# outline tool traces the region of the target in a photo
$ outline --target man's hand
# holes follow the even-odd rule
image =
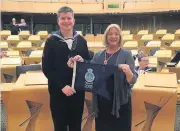
[[[84,62],[84,59],[79,55],[77,55],[73,57],[73,60],[76,61],[80,62]]]
[[[67,63],[68,67],[73,68],[74,64],[74,62],[84,62],[84,59],[79,55],[78,55],[74,56],[74,57],[69,59]]]
[[[62,91],[66,96],[70,96],[74,94],[75,93],[76,93],[75,89],[71,87],[68,85],[66,85],[62,90]]]
[[[70,58],[67,63],[68,67],[73,68],[74,64],[74,62],[73,58]]]

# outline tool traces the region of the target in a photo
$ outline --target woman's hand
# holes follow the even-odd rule
[[[131,70],[129,66],[130,65],[124,64],[119,64],[119,68],[122,69],[125,74],[129,74],[133,72]]]
[[[133,74],[131,70],[129,65],[125,64],[119,64],[119,68],[123,70],[123,71],[126,75],[128,83],[131,84],[133,78]]]

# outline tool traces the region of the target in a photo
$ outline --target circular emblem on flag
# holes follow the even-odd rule
[[[95,78],[95,76],[92,69],[87,69],[87,71],[85,75],[85,80],[88,82],[93,82]]]

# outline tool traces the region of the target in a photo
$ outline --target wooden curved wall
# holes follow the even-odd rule
[[[1,6],[1,11],[4,12],[17,12],[36,13],[56,13],[59,8],[66,5],[71,7],[74,9],[75,13],[82,14],[87,14],[92,13],[90,14],[113,13],[135,13],[150,12],[169,11],[173,10],[174,11],[180,10],[180,1],[172,0],[174,1],[167,1],[157,0],[153,2],[147,2],[149,1],[143,2],[114,2],[94,3],[71,3],[49,2],[28,2],[8,1],[2,1]]]

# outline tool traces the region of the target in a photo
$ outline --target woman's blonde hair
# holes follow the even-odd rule
[[[108,45],[107,38],[108,32],[109,34],[110,29],[115,28],[118,30],[120,38],[118,45],[121,46],[122,46],[123,41],[122,34],[121,30],[119,25],[115,24],[110,24],[106,29],[104,33],[103,44],[104,45],[107,47]]]

